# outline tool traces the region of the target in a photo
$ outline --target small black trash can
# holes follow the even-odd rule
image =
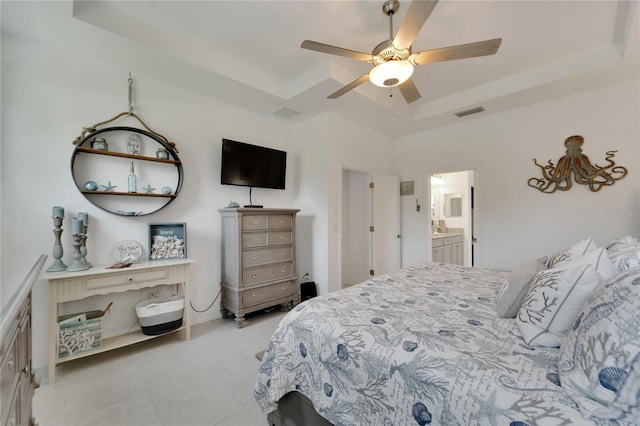
[[[308,281],[307,282],[303,282],[300,284],[300,288],[301,302],[303,302],[307,300],[317,296],[316,282]]]

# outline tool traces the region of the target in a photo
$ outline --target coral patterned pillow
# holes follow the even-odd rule
[[[564,336],[594,289],[602,282],[601,276],[591,265],[587,264],[549,269],[537,273],[532,282],[526,294],[517,316],[516,321],[526,343],[530,345],[535,345],[551,347],[559,347]]]
[[[574,260],[593,250],[597,249],[597,246],[592,238],[588,238],[581,241],[575,244],[567,249],[556,252],[548,256],[547,263],[547,268],[552,268],[560,262]]]

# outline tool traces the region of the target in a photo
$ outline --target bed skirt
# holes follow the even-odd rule
[[[310,400],[298,392],[293,391],[286,394],[278,401],[278,409],[268,414],[267,419],[270,426],[333,426],[330,422],[318,414],[315,410]]]

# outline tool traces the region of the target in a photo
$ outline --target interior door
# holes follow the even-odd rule
[[[400,183],[398,177],[376,173],[371,173],[371,233],[371,276],[389,273],[400,269],[401,265],[400,204]]]

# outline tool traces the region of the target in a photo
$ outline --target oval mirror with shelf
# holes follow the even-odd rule
[[[133,127],[107,127],[88,134],[76,145],[71,158],[71,173],[78,190],[95,206],[107,212],[124,216],[141,216],[153,213],[165,207],[173,201],[180,192],[183,180],[183,168],[174,145],[168,142],[157,134]],[[137,182],[135,193],[128,190],[128,178],[132,164],[134,168]],[[107,143],[100,149],[92,148],[92,142],[98,137]],[[91,181],[95,182],[99,185],[96,190],[86,189],[84,184]],[[136,140],[138,144],[134,155],[129,145],[131,140]],[[164,152],[163,156],[169,158],[157,158],[155,152],[159,149]]]

